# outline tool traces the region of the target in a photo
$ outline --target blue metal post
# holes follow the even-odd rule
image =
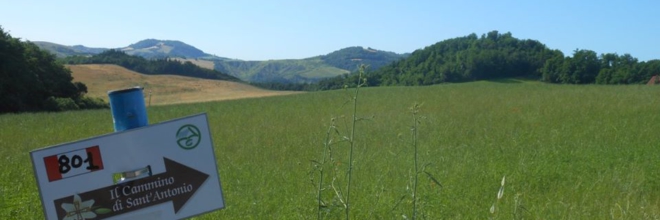
[[[148,125],[148,121],[143,93],[143,88],[139,87],[130,88],[111,91],[109,91],[108,95],[110,99],[110,104],[114,127],[115,132],[118,132],[135,128],[146,126]],[[150,166],[133,170],[114,174],[119,177],[112,176],[115,178],[115,183],[119,183],[139,178],[150,176],[151,172]]]
[[[111,91],[109,91],[108,95],[110,99],[110,105],[113,118],[114,128],[115,132],[117,132],[140,127],[148,125],[148,121],[143,93],[143,88],[139,87],[130,88]]]

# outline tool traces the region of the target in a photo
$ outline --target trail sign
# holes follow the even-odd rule
[[[224,201],[206,115],[201,114],[143,127],[32,151],[31,156],[40,192],[45,215],[49,219],[180,219],[219,209],[224,208]],[[128,175],[122,182],[116,182],[116,175],[136,172],[134,176]]]

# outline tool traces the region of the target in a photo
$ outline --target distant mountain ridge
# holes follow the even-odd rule
[[[213,69],[234,76],[244,81],[259,83],[310,83],[356,71],[360,64],[368,65],[373,70],[406,57],[410,54],[400,54],[357,46],[344,48],[327,54],[303,59],[291,59],[260,61],[246,61],[226,58],[208,54],[197,48],[180,41],[171,40],[145,39],[125,47],[117,48],[93,48],[80,45],[68,46],[47,42],[32,42],[41,48],[47,50],[61,58],[72,56],[89,56],[98,54],[110,49],[122,51],[129,55],[141,56],[148,59],[179,58],[209,61],[213,63]]]
[[[108,49],[105,48],[94,48],[86,47],[81,45],[69,46],[62,45],[54,43],[42,41],[35,41],[31,43],[33,43],[42,49],[50,52],[59,58],[62,58],[70,56],[83,55],[83,56],[88,55],[92,55],[100,53]]]
[[[44,41],[38,41],[32,42],[41,48],[47,50],[61,58],[70,56],[85,55],[95,55],[111,49],[119,50],[131,55],[135,55],[150,59],[157,58],[189,58],[196,59],[219,60],[229,60],[228,58],[220,57],[205,53],[201,50],[192,46],[179,41],[171,40],[145,39],[125,47],[115,48],[94,48],[81,45],[68,46]]]
[[[170,40],[146,39],[123,48],[119,48],[119,50],[123,51],[130,55],[135,55],[144,57],[149,59],[152,58],[164,58],[168,57],[173,58],[188,58],[197,59],[220,60],[228,60],[228,58],[219,57],[214,55],[208,54],[195,47],[182,42],[180,41]]]
[[[398,60],[404,59],[407,55],[356,46],[338,50],[325,55],[302,59],[258,61],[242,61],[238,60],[228,61],[215,61],[215,68],[220,71],[234,76],[246,81],[257,83],[267,83],[271,82],[282,83],[309,83],[316,82],[323,79],[337,76],[357,71],[360,64],[368,65],[370,69],[374,70]]]
[[[75,45],[70,47],[77,51],[81,53],[97,54],[107,50],[106,48],[96,48],[86,47],[82,45]]]
[[[338,76],[344,74],[349,74],[348,70],[337,68],[327,64],[317,57],[317,58],[282,60],[254,61],[243,61],[239,60],[227,61],[214,61],[215,69],[223,73],[227,73],[244,81],[255,83],[310,83],[318,81],[322,79]]]

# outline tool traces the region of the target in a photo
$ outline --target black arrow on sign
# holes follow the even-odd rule
[[[173,202],[174,213],[177,213],[195,193],[200,186],[205,182],[209,175],[174,161],[163,157],[165,166],[166,172],[106,187],[101,188],[78,194],[76,199],[74,195],[54,200],[54,204],[57,211],[58,219],[62,219],[67,216],[77,216],[81,218],[90,218],[94,216],[98,218],[106,218],[138,210],[169,201]]]

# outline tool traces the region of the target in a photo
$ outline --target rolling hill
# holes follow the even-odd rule
[[[347,70],[338,68],[327,64],[318,58],[307,58],[309,59],[291,60],[248,61],[242,61],[238,60],[230,61],[214,61],[215,69],[219,71],[236,77],[245,81],[257,83],[271,82],[282,83],[309,83],[318,81],[325,78],[338,76],[350,72]]]
[[[31,43],[33,43],[42,49],[50,52],[60,58],[71,56],[81,55],[85,56],[86,55],[92,55],[100,53],[108,49],[105,48],[96,48],[86,47],[81,45],[67,46],[49,42],[41,41],[36,41]]]
[[[352,72],[357,71],[360,64],[368,65],[370,69],[374,70],[391,63],[409,56],[409,54],[398,54],[393,52],[383,51],[367,47],[367,48],[356,46],[354,47],[350,47],[335,51],[331,53],[318,57],[324,62],[329,65]]]
[[[107,91],[136,86],[141,86],[145,88],[145,93],[147,104],[157,105],[225,100],[262,97],[294,94],[298,92],[286,92],[265,90],[241,83],[217,80],[211,80],[180,76],[170,75],[146,75],[135,72],[116,65],[94,64],[89,64],[85,65],[66,65],[71,71],[75,81],[80,81],[87,85],[88,89],[88,96],[101,98],[108,101]]]
[[[212,69],[234,76],[245,81],[257,83],[310,83],[356,71],[360,64],[368,65],[372,71],[408,56],[410,54],[401,54],[356,46],[342,49],[323,55],[302,59],[290,59],[259,61],[248,61],[224,58],[208,54],[197,48],[180,41],[170,40],[146,39],[122,48],[92,48],[79,45],[73,46],[68,46],[47,42],[32,42],[41,48],[47,50],[61,58],[72,56],[85,56],[94,55],[110,49],[122,51],[129,55],[141,56],[148,59],[163,58],[172,58],[182,61],[189,61],[201,67]]]
[[[125,52],[130,55],[135,55],[147,58],[164,58],[168,57],[175,58],[191,58],[195,59],[218,60],[230,60],[227,58],[219,57],[214,55],[208,54],[195,47],[182,42],[180,41],[170,40],[146,39],[122,48],[117,48],[120,50]]]
[[[220,57],[213,55],[207,54],[200,50],[192,46],[179,41],[169,40],[145,39],[125,47],[113,48],[93,48],[80,45],[68,46],[49,42],[41,41],[33,42],[42,49],[49,51],[59,57],[64,57],[80,55],[93,55],[101,53],[107,50],[113,49],[123,51],[130,55],[135,55],[150,59],[153,58],[164,58],[168,57],[175,58],[187,58],[213,60],[230,60],[227,58]]]
[[[242,80],[251,82],[262,83],[270,82],[285,83],[310,83],[356,71],[360,64],[368,65],[370,69],[374,70],[398,60],[405,58],[408,55],[397,54],[392,52],[382,51],[370,48],[358,47],[348,47],[328,54],[304,59],[257,61],[226,60],[218,61],[214,61],[216,70],[232,75]]]

